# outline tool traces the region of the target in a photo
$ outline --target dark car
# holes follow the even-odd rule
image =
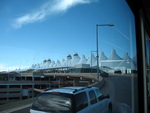
[[[104,77],[108,77],[110,75],[108,73],[104,71],[100,71],[100,76]]]
[[[122,71],[120,70],[115,70],[114,73],[118,74],[122,74]]]

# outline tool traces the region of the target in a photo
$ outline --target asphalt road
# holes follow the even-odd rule
[[[31,113],[29,112],[30,108],[31,107],[26,107],[28,108],[24,108],[10,113]]]
[[[105,95],[109,94],[112,99],[113,103],[113,108],[114,108],[113,112],[116,113],[122,113],[124,110],[128,112],[129,113],[137,113],[138,111],[137,112],[138,100],[138,95],[137,78],[135,77],[119,75],[120,76],[113,75],[108,76],[110,77],[104,78],[105,80],[105,84],[103,88],[102,86],[102,91]]]
[[[113,103],[113,113],[122,113],[123,111],[127,111],[123,113],[135,113],[139,112],[137,110],[137,104],[138,100],[137,91],[138,87],[137,86],[137,78],[135,77],[127,76],[119,75],[121,76],[111,75],[108,77],[106,77],[104,78],[105,82],[104,86],[101,89],[101,91],[105,94],[103,95],[107,95],[107,94],[111,96]],[[30,107],[25,108],[11,113],[29,113],[29,111]]]

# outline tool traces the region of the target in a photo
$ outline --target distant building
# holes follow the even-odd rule
[[[137,60],[136,62],[136,58],[135,56],[132,60],[128,55],[128,53],[125,53],[124,57],[122,58],[118,55],[117,54],[115,50],[112,50],[111,54],[110,54],[109,58],[106,57],[104,53],[105,52],[101,52],[99,56],[99,65],[101,69],[106,71],[109,72],[114,72],[114,70],[120,70],[124,73],[131,73],[137,70],[136,66],[137,66],[136,64]],[[95,56],[91,53],[88,59],[84,56],[86,55],[82,55],[81,59],[76,52],[72,57],[70,54],[66,57],[66,60],[63,59],[61,63],[58,59],[55,64],[55,61],[51,61],[50,59],[42,61],[44,62],[40,64],[35,64],[31,66],[31,69],[38,69],[49,68],[66,67],[64,66],[68,67],[68,66],[76,68],[76,64],[77,66],[78,64],[82,66],[84,66],[81,68],[85,68],[83,67],[86,66],[81,64],[89,64],[90,66],[89,68],[98,66],[97,65],[97,60]]]

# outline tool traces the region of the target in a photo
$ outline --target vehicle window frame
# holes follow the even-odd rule
[[[96,96],[97,96],[98,101],[100,101],[104,99],[104,96],[101,91],[98,89],[95,90]],[[100,94],[99,94],[100,91]],[[101,95],[100,95],[101,94]]]
[[[88,98],[86,92],[81,92],[77,94],[74,97],[75,97],[75,110],[77,112],[80,111],[85,108],[88,107]],[[79,96],[80,99],[79,99],[80,101],[83,100],[87,102],[84,104],[82,103],[83,105],[79,107],[77,107],[77,102],[80,102],[77,100],[77,96]],[[81,95],[83,95],[82,97]],[[82,98],[85,97],[85,98]],[[84,99],[85,99],[85,100]],[[83,102],[83,101],[82,101]]]
[[[88,93],[89,95],[90,103],[91,105],[97,103],[98,102],[97,97],[94,90],[90,90]],[[93,99],[90,97],[92,96],[91,94],[92,92],[95,98]]]

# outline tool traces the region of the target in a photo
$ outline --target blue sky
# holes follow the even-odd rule
[[[0,38],[0,54],[1,52],[0,61],[0,71],[2,70],[28,67],[35,63],[40,63],[44,60],[49,58],[54,61],[59,60],[65,59],[68,54],[73,55],[76,51],[80,57],[84,55],[88,58],[91,52],[96,50],[96,24],[113,24],[116,25],[112,27],[104,26],[99,26],[98,30],[99,38],[99,54],[102,50],[108,58],[113,48],[121,58],[126,53],[128,53],[131,58],[135,55],[135,41],[134,22],[134,18],[128,6],[124,0],[0,0]]]

